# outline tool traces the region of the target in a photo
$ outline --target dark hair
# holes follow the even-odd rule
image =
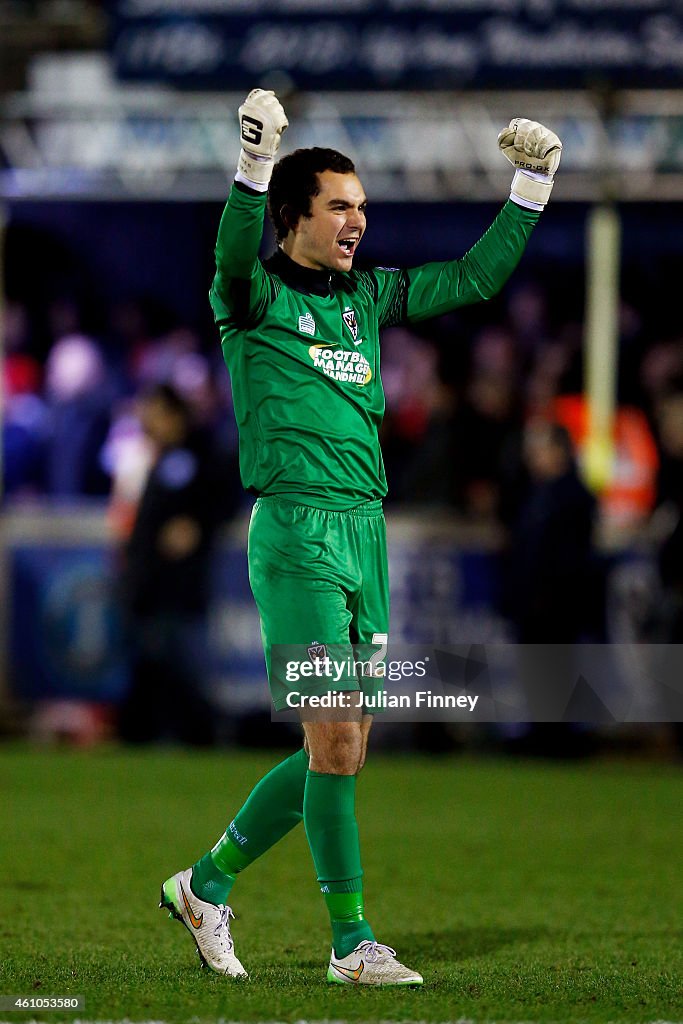
[[[564,425],[553,420],[549,425],[549,441],[555,447],[561,450],[564,456],[572,462],[575,458],[575,447],[570,433]]]
[[[142,400],[146,402],[158,402],[163,405],[166,411],[172,414],[177,415],[182,417],[187,424],[192,420],[192,412],[188,403],[175,387],[167,383],[159,383],[153,385],[143,392],[142,396]]]
[[[279,160],[275,166],[268,191],[268,212],[274,226],[278,242],[286,237],[290,229],[296,227],[300,218],[311,216],[311,199],[320,192],[319,174],[327,170],[343,174],[355,173],[355,166],[349,158],[333,149],[316,147],[307,149],[299,149]]]
[[[533,433],[540,435],[543,443],[559,450],[569,461],[574,462],[575,458],[575,447],[570,433],[564,425],[556,421],[541,418],[530,423],[527,428]]]

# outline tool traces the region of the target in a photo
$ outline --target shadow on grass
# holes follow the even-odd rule
[[[406,962],[423,958],[431,962],[455,962],[496,952],[503,948],[519,945],[546,939],[553,934],[549,929],[543,927],[509,928],[498,928],[494,926],[478,927],[426,932],[409,932],[396,937],[399,958]]]

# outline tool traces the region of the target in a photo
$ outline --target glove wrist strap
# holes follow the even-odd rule
[[[526,208],[541,211],[548,201],[554,184],[552,178],[536,173],[528,172],[518,169],[515,173],[511,186],[511,198]]]
[[[274,165],[273,157],[254,155],[241,148],[235,180],[239,181],[256,191],[263,192],[267,191]]]

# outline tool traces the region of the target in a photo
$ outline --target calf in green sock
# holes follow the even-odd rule
[[[294,828],[303,819],[304,795],[309,758],[304,748],[279,764],[258,782],[222,837],[192,868],[191,889],[198,898],[215,905],[225,904],[238,873],[267,851]]]
[[[309,757],[302,749],[278,765],[259,781],[219,841],[192,868],[191,888],[195,896],[214,905],[225,904],[239,872],[272,847],[303,819],[318,878],[331,920],[334,948],[338,956],[344,957],[364,939],[372,940],[374,936],[364,916],[359,840],[355,811],[356,776],[327,774],[308,770]]]
[[[374,940],[373,932],[364,916],[359,836],[355,812],[356,775],[328,774],[309,770],[306,779],[303,806],[304,823],[321,890],[324,896],[332,925],[333,947],[338,957],[345,957],[363,940]]]

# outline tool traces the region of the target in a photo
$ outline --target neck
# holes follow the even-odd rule
[[[321,272],[329,272],[329,269],[313,263],[304,256],[297,252],[296,247],[289,239],[285,239],[280,246],[282,252],[291,260],[299,266],[311,270]]]
[[[274,271],[290,286],[301,292],[323,296],[331,295],[332,289],[333,271],[327,268],[320,269],[309,267],[297,261],[281,246],[272,258],[264,262],[266,269]]]

